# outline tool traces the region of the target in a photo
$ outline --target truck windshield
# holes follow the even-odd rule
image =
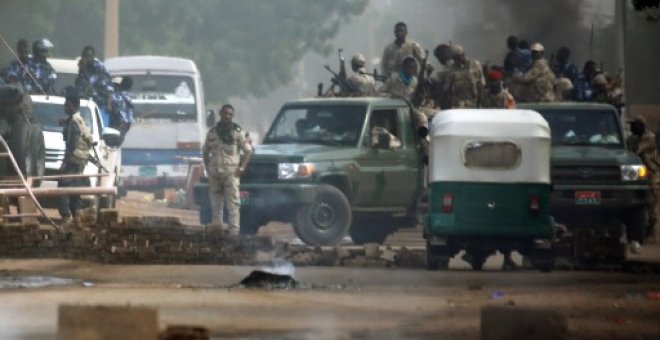
[[[60,125],[60,121],[66,120],[67,115],[65,114],[63,104],[38,102],[33,102],[33,114],[37,121],[42,124],[43,130],[47,131],[62,132],[64,128]],[[85,106],[80,106],[80,113],[88,127],[92,128],[92,115],[90,109]]]
[[[614,146],[623,147],[623,141],[618,122],[617,113],[609,110],[564,110],[538,110],[550,125],[553,145],[575,145],[598,146]]]
[[[268,144],[286,143],[323,144],[348,146],[356,144],[362,130],[367,109],[366,105],[311,105],[309,106],[292,106],[283,108],[277,117],[263,143]]]

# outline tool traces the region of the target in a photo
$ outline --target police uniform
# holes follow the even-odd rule
[[[468,59],[465,65],[454,64],[452,68],[450,80],[449,98],[451,103],[451,108],[476,108],[478,104],[480,93],[479,93],[485,84],[485,82],[481,64],[477,61],[473,59]]]
[[[397,71],[400,67],[403,60],[409,56],[413,56],[421,66],[422,61],[423,63],[424,53],[420,44],[413,40],[407,39],[402,45],[398,45],[394,41],[386,47],[383,53],[381,61],[381,68],[384,75],[389,75]]]
[[[65,150],[65,154],[61,170],[62,175],[69,175],[82,174],[89,158],[89,152],[93,145],[93,141],[92,134],[78,111],[66,120],[63,131],[63,138],[66,145]],[[82,201],[79,195],[73,195],[69,196],[61,196],[59,209],[60,215],[64,218],[76,217],[76,212],[82,208]],[[68,187],[83,186],[87,185],[86,179],[75,178],[71,179],[61,179],[58,184],[58,187]]]
[[[5,70],[5,77],[8,82],[11,75],[15,76],[24,89],[30,84],[30,79],[28,74],[26,70],[31,63],[32,57],[28,57],[27,62],[22,65],[19,60],[13,60]]]
[[[210,189],[210,197],[213,213],[212,224],[220,224],[223,220],[223,213],[225,202],[228,207],[228,224],[231,231],[238,234],[240,226],[240,216],[239,179],[235,173],[240,164],[240,152],[247,154],[251,153],[252,149],[239,125],[232,123],[227,127],[220,122],[215,127],[211,128],[207,134],[203,150],[204,161],[209,179]]]
[[[78,90],[82,97],[87,98],[91,97],[99,106],[103,107],[107,105],[107,99],[110,98],[114,90],[111,84],[111,78],[105,65],[99,60],[95,58],[92,63],[83,68],[80,68],[75,83]]]
[[[365,74],[366,72],[365,68],[362,67],[357,70],[355,74],[351,75],[347,80],[352,90],[350,95],[355,96],[372,96],[376,94],[375,84],[375,80],[371,75]]]
[[[39,62],[36,58],[32,58],[28,65],[28,69],[39,85],[35,84],[34,80],[30,77],[26,80],[25,89],[26,92],[34,94],[54,94],[54,83],[57,77],[57,74],[49,62],[45,60]]]

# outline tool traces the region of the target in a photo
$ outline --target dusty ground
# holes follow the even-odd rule
[[[67,260],[0,260],[0,339],[53,339],[57,331],[57,306],[62,304],[142,305],[158,309],[160,329],[172,324],[200,325],[209,328],[215,338],[291,338],[295,339],[340,338],[426,338],[473,339],[479,337],[480,308],[491,303],[551,308],[568,317],[571,338],[608,339],[660,339],[660,302],[652,294],[660,291],[658,274],[636,275],[613,272],[555,272],[547,274],[531,271],[502,272],[498,270],[502,257],[492,257],[486,264],[484,272],[471,272],[467,264],[455,258],[451,263],[453,270],[440,272],[404,269],[335,268],[301,267],[291,272],[302,288],[290,290],[264,290],[239,288],[234,285],[256,268],[223,266],[146,266],[101,265]],[[152,202],[149,197],[133,194],[118,203],[121,215],[176,215],[185,223],[196,224],[196,212],[166,208],[164,203]],[[390,237],[389,243],[415,247],[423,245],[418,230],[407,230]],[[281,224],[270,224],[259,232],[281,240],[297,241],[289,227]],[[642,256],[647,260],[660,261],[660,246],[648,246]],[[19,288],[33,282],[61,284],[38,288]],[[50,277],[71,279],[54,281]]]

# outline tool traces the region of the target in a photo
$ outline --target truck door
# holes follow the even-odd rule
[[[357,207],[384,208],[402,210],[409,207],[416,188],[417,175],[416,164],[410,165],[416,150],[411,143],[411,130],[406,126],[410,121],[405,119],[403,112],[396,108],[390,108],[382,109],[378,108],[371,111],[368,132],[362,142],[362,147],[366,150],[358,160],[359,170],[358,179],[359,183],[356,203]],[[377,147],[378,138],[374,137],[374,129],[377,125],[386,129],[392,136],[389,147]]]

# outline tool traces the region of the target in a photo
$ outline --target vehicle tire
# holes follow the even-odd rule
[[[448,250],[446,246],[437,246],[431,245],[427,240],[426,245],[426,270],[437,270],[439,269],[444,270],[448,269],[449,262],[451,257]]]
[[[309,245],[315,246],[338,245],[347,233],[352,220],[352,213],[350,205],[344,194],[338,189],[329,185],[321,185],[317,190],[314,202],[303,206],[296,211],[293,223],[294,229],[298,237],[304,242]]]
[[[626,216],[624,216],[623,220],[626,227],[626,232],[628,244],[633,240],[638,240],[641,244],[646,234],[646,230],[648,223],[648,212],[646,206],[643,206],[630,209]]]
[[[384,225],[387,221],[386,219],[382,219],[363,217],[355,217],[349,230],[349,234],[354,243],[360,245],[368,243],[374,243],[383,244],[391,232],[391,227]]]
[[[478,271],[482,270],[483,266],[489,255],[483,252],[475,252],[471,253],[471,258],[470,263],[474,271]]]
[[[551,272],[554,268],[554,253],[552,249],[534,249],[532,252],[531,261],[533,267],[543,272]]]

